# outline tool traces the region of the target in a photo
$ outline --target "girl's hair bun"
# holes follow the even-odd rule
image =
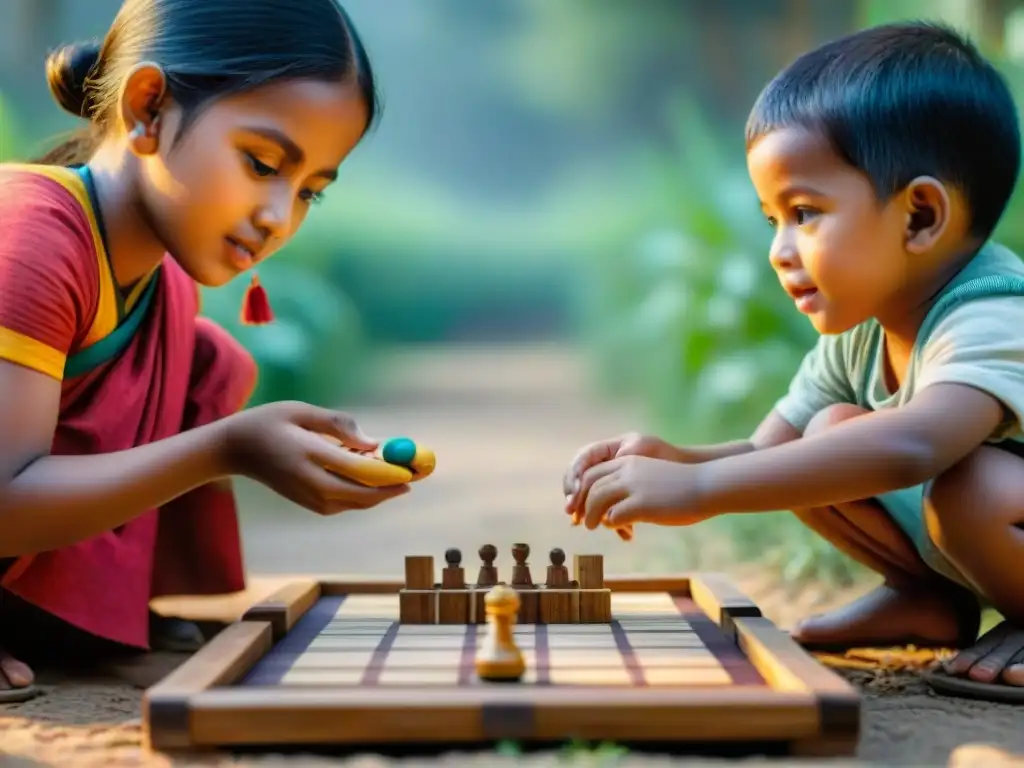
[[[46,60],[46,73],[50,91],[56,101],[64,110],[78,117],[89,118],[93,105],[86,87],[88,77],[96,67],[100,58],[100,46],[95,43],[80,43],[65,46],[51,53]]]

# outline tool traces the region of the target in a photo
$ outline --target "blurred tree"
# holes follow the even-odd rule
[[[5,94],[0,93],[0,162],[7,162],[18,159],[21,154],[24,140],[21,127],[8,99]]]
[[[977,0],[977,26],[978,34],[986,48],[993,54],[999,56],[1005,55],[1006,45],[1006,19],[1016,9],[1021,7],[1020,0]]]
[[[0,69],[0,89],[26,103],[24,108],[31,109],[32,102],[37,105],[43,100],[31,97],[30,88],[45,95],[45,81],[42,77],[42,63],[46,53],[52,45],[54,28],[62,10],[62,0],[4,0],[5,9],[0,10],[0,19],[8,22],[3,25],[3,65]]]
[[[614,0],[564,0],[555,4],[541,0],[517,0],[519,23],[505,26],[493,49],[498,73],[504,73],[520,98],[578,123],[625,119],[647,124],[661,115],[680,89],[703,102],[712,120],[743,118],[753,94],[768,74],[820,40],[850,29],[857,10],[856,0],[816,3],[811,0],[720,0],[714,4],[697,0],[646,0],[642,12],[634,5]]]
[[[274,323],[263,326],[245,326],[239,321],[242,298],[249,279],[246,274],[219,289],[203,289],[202,313],[222,325],[252,353],[259,367],[259,380],[251,404],[295,398],[326,406],[336,405],[363,387],[365,348],[359,314],[346,295],[295,260],[274,259],[260,267],[261,279],[267,287],[276,318]]]
[[[467,193],[470,200],[483,196],[499,204],[531,204],[538,194],[572,175],[607,165],[627,147],[651,139],[672,140],[670,109],[679,92],[699,100],[714,126],[735,135],[762,83],[797,52],[852,27],[858,0],[716,0],[645,0],[641,4],[610,0],[489,0],[485,4],[474,0],[393,0],[385,7],[375,0],[347,0],[354,17],[364,31],[379,68],[388,103],[387,119],[373,141],[374,151],[354,159],[351,169],[366,167],[368,178],[380,173],[382,157],[399,165],[401,175]]]

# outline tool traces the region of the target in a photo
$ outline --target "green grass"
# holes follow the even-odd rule
[[[559,762],[576,765],[589,765],[594,766],[611,765],[621,760],[629,754],[629,750],[612,742],[600,742],[594,743],[581,740],[570,740],[563,745],[559,751]],[[524,751],[519,742],[508,740],[499,743],[494,751],[499,755],[505,757],[523,757]]]

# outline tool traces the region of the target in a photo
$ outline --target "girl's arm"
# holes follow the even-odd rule
[[[228,474],[224,420],[162,441],[118,453],[80,456],[49,456],[58,415],[61,383],[49,376],[0,359],[0,498],[0,557],[10,557],[60,548],[116,528],[150,509],[156,508],[192,489]]]
[[[0,360],[0,491],[0,557],[11,557],[56,549],[102,534],[201,485],[225,476],[238,475],[252,478],[288,500],[320,514],[329,515],[351,509],[367,509],[407,492],[406,471],[395,468],[392,485],[370,486],[347,478],[361,475],[357,465],[366,460],[348,449],[373,450],[377,442],[365,437],[350,415],[298,402],[281,402],[250,409],[213,423],[149,444],[108,454],[55,456],[49,454],[57,421],[60,387],[55,378]]]

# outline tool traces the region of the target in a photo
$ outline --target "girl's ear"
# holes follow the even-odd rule
[[[137,155],[154,155],[159,150],[160,128],[160,111],[165,102],[166,78],[162,69],[157,65],[144,61],[132,69],[124,82],[119,104],[120,116],[128,137],[129,145]]]
[[[950,224],[952,213],[952,202],[948,191],[943,183],[932,177],[919,177],[909,183],[904,192],[905,211],[906,217],[905,246],[908,251],[918,254],[926,252],[936,245]]]

